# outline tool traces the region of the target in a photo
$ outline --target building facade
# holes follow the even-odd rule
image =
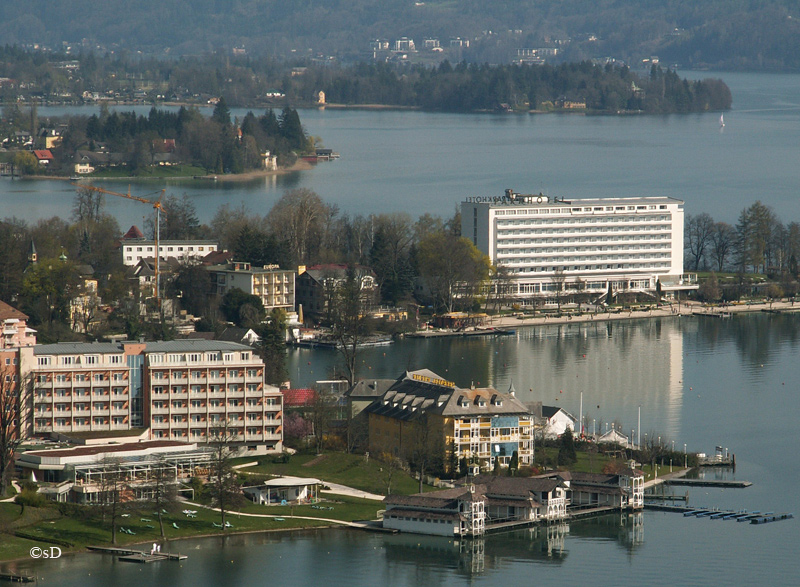
[[[63,343],[36,346],[31,349],[29,399],[33,421],[31,434],[40,435],[83,433],[110,433],[136,429],[149,429],[149,438],[205,443],[213,441],[223,428],[229,442],[247,453],[259,454],[282,451],[282,397],[278,389],[264,384],[264,364],[248,346],[220,341],[182,340],[169,342]]]
[[[159,240],[160,259],[175,258],[182,262],[198,262],[209,253],[218,250],[219,242],[211,240]],[[155,259],[155,241],[151,239],[137,238],[123,238],[121,248],[123,264],[127,266],[135,266],[143,259]]]
[[[266,265],[262,267],[252,267],[250,263],[240,262],[234,262],[221,265],[211,265],[207,267],[211,277],[212,293],[222,296],[233,288],[238,288],[248,294],[258,296],[267,312],[275,308],[279,308],[292,313],[295,308],[295,280],[296,272],[292,270],[281,270],[278,265]]]
[[[348,277],[348,267],[344,264],[324,264],[305,267],[301,265],[298,271],[296,300],[298,307],[302,306],[305,313],[318,315],[329,312],[331,307],[331,301],[337,292],[345,283]],[[371,268],[356,264],[353,268],[356,278],[359,282],[361,302],[361,306],[364,311],[371,312],[378,294],[378,285],[376,276]]]
[[[663,293],[696,287],[696,276],[683,274],[684,213],[682,201],[668,197],[574,199],[552,198],[542,195],[524,195],[507,190],[503,197],[469,197],[461,204],[462,236],[469,238],[478,249],[489,256],[494,265],[505,269],[509,277],[506,292],[510,298],[519,299],[554,295],[558,292],[580,292],[602,294],[610,288],[614,292],[655,292],[660,286]]]
[[[518,467],[532,465],[534,452],[533,433],[533,418],[528,409],[511,393],[503,393],[491,388],[476,388],[462,389],[427,369],[405,373],[365,410],[369,420],[369,448],[375,454],[387,453],[404,456],[416,450],[415,444],[420,435],[420,426],[427,426],[430,445],[440,449],[445,470],[462,461],[484,470],[492,470],[495,466],[510,467],[516,454]]]

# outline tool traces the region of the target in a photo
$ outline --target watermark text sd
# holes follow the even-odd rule
[[[56,559],[61,557],[62,552],[60,548],[56,546],[49,547],[34,547],[30,549],[30,556],[35,559]]]

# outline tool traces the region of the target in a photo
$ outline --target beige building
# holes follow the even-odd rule
[[[275,308],[280,308],[290,312],[295,310],[295,271],[280,269],[278,265],[266,265],[262,267],[252,267],[250,263],[240,262],[233,262],[222,265],[213,265],[206,267],[211,276],[212,288],[212,293],[222,296],[233,288],[238,288],[248,294],[259,296],[264,307],[268,312]]]
[[[33,420],[31,434],[44,435],[95,432],[117,432],[135,429],[149,430],[150,438],[207,443],[224,428],[230,442],[240,447],[242,452],[257,454],[282,451],[282,397],[278,389],[263,383],[263,361],[246,345],[219,341],[181,340],[164,342],[78,343],[59,343],[26,349],[31,356],[27,369],[30,381],[26,402],[32,406]]]

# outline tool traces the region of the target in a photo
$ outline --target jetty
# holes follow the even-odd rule
[[[0,572],[0,580],[12,582],[28,583],[35,582],[35,577],[28,575],[23,575],[14,573],[6,572]]]
[[[645,503],[645,509],[677,513],[681,513],[685,517],[707,518],[713,520],[734,520],[738,522],[749,522],[753,524],[761,524],[790,519],[794,517],[792,513],[775,514],[774,512],[769,512],[763,513],[759,511],[748,512],[744,511],[722,510],[703,507],[700,508],[683,506],[649,503]]]
[[[88,550],[105,554],[117,555],[119,561],[140,563],[147,564],[166,560],[175,561],[186,560],[189,556],[177,553],[149,553],[144,551],[128,548],[96,546],[87,546]]]
[[[664,480],[663,483],[667,485],[677,486],[700,487],[742,488],[744,488],[752,486],[752,482],[747,481],[725,480],[688,479],[684,478],[675,478]]]

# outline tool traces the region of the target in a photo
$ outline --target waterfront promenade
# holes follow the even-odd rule
[[[587,312],[557,316],[546,315],[542,316],[510,315],[490,318],[483,327],[510,330],[522,327],[593,322],[616,321],[638,319],[691,316],[703,316],[716,319],[725,318],[738,314],[757,312],[786,313],[791,312],[800,312],[800,305],[789,301],[762,302],[731,304],[723,306],[710,306],[694,301],[683,302],[663,305],[657,308],[640,310],[626,309],[613,309],[609,311]],[[414,336],[427,337],[452,336],[463,335],[465,331],[437,330],[416,332]]]

